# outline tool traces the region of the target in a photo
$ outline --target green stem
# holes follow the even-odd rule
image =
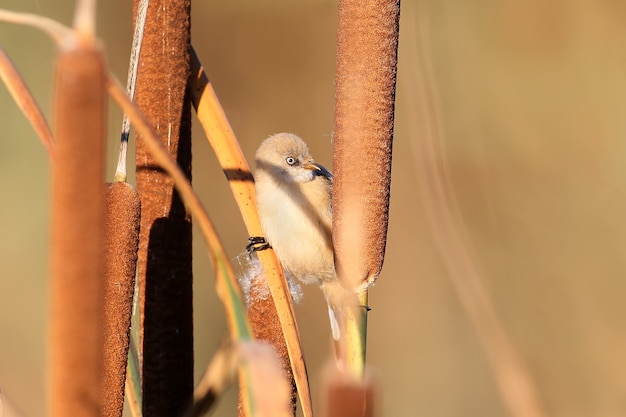
[[[363,379],[365,367],[367,333],[368,293],[367,290],[358,295],[358,305],[350,308],[347,310],[346,325],[346,367],[349,372],[359,380]]]

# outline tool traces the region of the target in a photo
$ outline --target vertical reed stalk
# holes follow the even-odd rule
[[[185,409],[193,392],[192,251],[191,219],[174,187],[173,179],[159,167],[142,138],[138,134],[136,153],[136,180],[142,206],[138,269],[139,304],[141,333],[140,350],[143,390],[143,413],[152,416],[176,416]],[[186,94],[186,86],[189,78],[190,0],[174,0],[170,2],[150,2],[148,7],[135,96],[137,104],[187,177],[191,178],[190,106]]]

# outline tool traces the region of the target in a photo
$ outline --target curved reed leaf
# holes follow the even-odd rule
[[[27,118],[39,137],[43,145],[46,149],[51,159],[54,160],[54,139],[50,128],[44,116],[27,86],[8,56],[0,45],[0,78],[4,83],[18,106]]]
[[[192,78],[191,85],[192,99],[198,118],[228,180],[250,236],[263,236],[256,203],[256,193],[250,168],[206,74],[196,54],[192,50]],[[311,399],[306,368],[290,292],[283,270],[272,250],[257,252],[260,261],[274,301],[285,340],[304,416],[308,417],[313,415]]]

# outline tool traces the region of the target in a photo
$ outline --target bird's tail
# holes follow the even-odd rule
[[[337,342],[340,340],[341,333],[340,326],[338,319],[338,314],[333,307],[329,301],[328,304],[328,311],[333,339]]]
[[[324,296],[328,305],[328,311],[333,339],[339,341],[345,325],[345,309],[357,305],[358,301],[353,291],[347,289],[336,279],[333,280],[323,281],[321,285]]]

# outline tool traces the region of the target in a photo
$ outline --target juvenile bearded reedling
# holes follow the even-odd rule
[[[266,138],[257,149],[255,160],[256,168],[255,177],[259,214],[267,243],[271,245],[287,274],[305,284],[315,283],[320,285],[328,304],[333,339],[338,340],[340,332],[337,320],[342,295],[345,291],[338,281],[335,272],[331,230],[332,222],[331,196],[332,184],[332,174],[321,165],[316,163],[310,153],[307,144],[298,136],[288,133],[279,133]]]

